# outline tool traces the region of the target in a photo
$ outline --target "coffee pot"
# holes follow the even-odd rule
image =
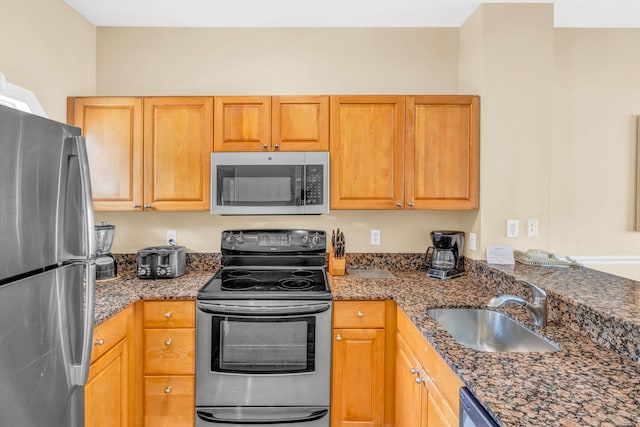
[[[432,231],[430,234],[433,245],[428,248],[425,257],[425,265],[427,268],[427,276],[432,277],[439,278],[444,280],[460,276],[464,274],[464,267],[462,258],[462,254],[464,246],[464,232],[458,231]]]

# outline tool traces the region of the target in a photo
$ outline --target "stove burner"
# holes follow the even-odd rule
[[[224,290],[240,291],[249,290],[256,288],[259,282],[258,280],[250,278],[239,278],[235,279],[229,279],[224,281],[221,285],[221,289]]]
[[[291,273],[291,275],[297,278],[304,278],[311,277],[315,274],[312,271],[308,270],[296,270]]]
[[[241,278],[249,276],[253,273],[250,271],[235,270],[233,271],[228,272],[229,277],[236,278]]]
[[[309,280],[303,279],[283,279],[278,284],[278,288],[285,290],[305,290],[313,288],[313,282]]]

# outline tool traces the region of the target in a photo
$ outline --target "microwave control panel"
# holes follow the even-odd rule
[[[323,195],[323,178],[324,173],[322,165],[306,165],[305,176],[306,176],[305,189],[305,205],[322,205],[324,200]]]

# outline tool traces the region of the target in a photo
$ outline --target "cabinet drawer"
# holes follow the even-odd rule
[[[194,376],[188,376],[179,377],[169,376],[163,376],[161,377],[146,377],[144,380],[144,423],[145,427],[160,427],[164,426],[171,427],[194,426]]]
[[[194,374],[195,358],[195,329],[145,329],[144,334],[144,375],[166,375],[181,374],[190,375]]]
[[[195,301],[145,301],[144,306],[144,327],[147,328],[191,328],[195,327]]]
[[[128,324],[129,315],[131,308],[129,307],[94,328],[93,339],[93,345],[91,357],[91,361],[92,363],[111,349],[119,342],[126,337]]]
[[[385,301],[335,301],[333,308],[333,324],[334,328],[385,328]]]

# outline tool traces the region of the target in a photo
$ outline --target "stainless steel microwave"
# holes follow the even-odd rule
[[[211,213],[223,215],[277,215],[318,214],[329,213],[329,152],[212,152],[211,157]]]

